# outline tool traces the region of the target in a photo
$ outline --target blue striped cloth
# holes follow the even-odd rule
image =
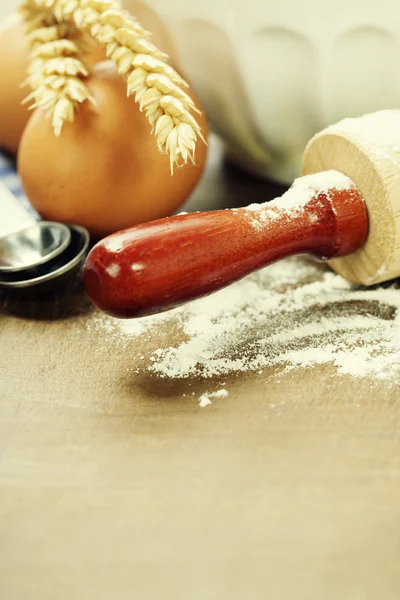
[[[17,173],[15,159],[0,149],[0,179],[8,188],[12,193],[36,219],[40,218],[37,212],[33,209],[23,191],[19,177]]]

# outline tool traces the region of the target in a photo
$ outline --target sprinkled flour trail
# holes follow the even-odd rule
[[[319,194],[325,194],[330,201],[332,201],[332,191],[346,190],[355,189],[355,185],[351,179],[339,172],[330,170],[310,175],[301,177],[295,180],[289,190],[285,192],[282,196],[263,204],[252,204],[243,209],[247,215],[251,220],[254,227],[260,229],[272,220],[275,220],[285,214],[293,217],[297,214],[304,210],[308,203]],[[335,210],[333,202],[331,202],[332,209]],[[262,209],[268,207],[268,212]],[[309,217],[315,220],[315,217]]]
[[[400,374],[400,290],[396,281],[385,287],[363,288],[353,286],[321,264],[302,257],[294,257],[268,267],[219,292],[162,315],[136,320],[117,320],[101,315],[97,317],[98,325],[128,343],[130,339],[146,335],[150,340],[161,325],[167,323],[180,326],[182,334],[176,346],[157,348],[148,359],[147,370],[163,378],[184,378],[197,375],[207,378],[237,372],[257,371],[273,367],[280,367],[287,371],[298,369],[310,369],[317,365],[333,363],[339,375],[369,378],[376,381],[395,381]],[[207,393],[200,405],[207,405],[212,395]]]
[[[212,404],[211,398],[224,398],[228,396],[228,391],[224,388],[217,391],[210,393],[206,393],[202,395],[199,399],[199,405],[202,409],[203,408]]]

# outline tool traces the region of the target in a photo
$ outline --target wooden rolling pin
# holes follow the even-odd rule
[[[356,119],[347,119],[317,134],[309,143],[304,152],[301,176],[281,198],[268,203],[237,209],[180,215],[140,225],[107,237],[96,245],[88,255],[84,270],[85,287],[92,300],[101,310],[119,318],[144,316],[171,309],[180,304],[208,294],[228,285],[253,271],[290,255],[306,253],[328,260],[331,267],[346,279],[359,284],[370,285],[397,277],[400,273],[400,110],[372,113]]]

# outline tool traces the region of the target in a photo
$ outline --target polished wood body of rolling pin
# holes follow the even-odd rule
[[[101,310],[120,318],[144,316],[171,309],[183,303],[211,293],[236,281],[249,273],[290,255],[306,253],[328,260],[332,268],[350,281],[367,285],[400,276],[400,255],[398,225],[400,214],[400,111],[382,111],[357,119],[348,119],[316,135],[305,149],[302,170],[304,176],[295,181],[291,189],[280,198],[269,203],[239,209],[179,215],[137,226],[110,236],[97,244],[88,255],[84,271],[85,287],[92,300]]]

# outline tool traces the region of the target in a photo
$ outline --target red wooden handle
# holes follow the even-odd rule
[[[366,208],[359,192],[353,189],[317,193],[303,208],[279,210],[277,201],[253,209],[249,208],[180,215],[140,225],[105,238],[92,249],[87,258],[84,271],[85,287],[93,302],[102,310],[116,317],[139,317],[165,311],[183,303],[208,294],[228,285],[255,270],[287,256],[302,253],[310,253],[321,258],[331,258],[349,254],[360,248],[365,241],[368,225]]]

